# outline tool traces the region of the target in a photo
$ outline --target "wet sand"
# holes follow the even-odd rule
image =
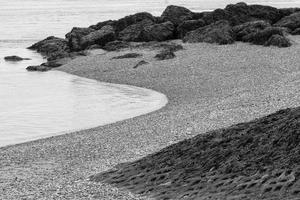
[[[0,148],[0,199],[140,199],[140,197],[102,183],[96,183],[88,181],[88,177],[97,173],[110,169],[117,164],[132,161],[157,151],[171,144],[207,131],[250,120],[276,111],[283,108],[299,106],[300,74],[299,67],[300,37],[292,37],[296,44],[289,48],[264,47],[240,43],[223,46],[208,44],[183,44],[184,50],[175,53],[177,57],[171,60],[157,61],[153,58],[157,51],[146,49],[135,49],[85,57],[77,59],[59,69],[69,73],[106,82],[133,85],[152,89],[165,94],[170,102],[163,109],[138,117],[113,124],[23,144]],[[144,53],[142,58],[111,60],[112,57],[124,54],[129,52]],[[141,60],[149,61],[149,64],[133,68]]]

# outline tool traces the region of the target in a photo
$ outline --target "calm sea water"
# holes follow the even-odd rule
[[[241,0],[147,0],[143,1],[139,0],[53,0],[49,1],[41,0],[0,0],[0,131],[0,146],[27,141],[47,136],[61,134],[69,131],[82,129],[97,126],[140,115],[161,108],[167,101],[165,96],[156,92],[134,87],[101,83],[56,71],[51,71],[46,73],[28,72],[24,69],[29,65],[39,64],[44,61],[39,54],[25,49],[29,45],[50,35],[62,37],[74,26],[83,27],[109,19],[116,19],[126,15],[142,11],[147,11],[155,15],[160,15],[167,5],[171,4],[184,6],[194,11],[211,10],[216,8],[223,7],[229,3],[235,3]],[[300,7],[300,0],[248,0],[247,3],[255,3],[266,4],[278,7]],[[3,57],[9,55],[17,55],[30,58],[33,60],[15,63],[3,61]]]

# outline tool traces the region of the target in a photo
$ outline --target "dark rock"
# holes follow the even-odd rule
[[[171,5],[167,7],[162,14],[161,17],[163,21],[170,21],[176,26],[180,24],[184,21],[193,19],[193,17],[194,13],[188,9],[183,7]]]
[[[296,28],[295,30],[290,33],[293,35],[300,35],[300,28]]]
[[[60,62],[60,60],[52,60],[54,61],[49,61],[45,63],[43,63],[40,65],[48,68],[56,68],[61,66],[65,63]]]
[[[133,68],[135,69],[142,65],[149,64],[149,63],[143,60],[141,61],[139,61]]]
[[[177,29],[177,33],[179,38],[183,38],[186,34],[187,33],[191,31],[195,30],[206,25],[204,20],[200,19],[198,20],[189,20],[185,21],[178,26]]]
[[[97,44],[93,44],[95,45],[92,45],[86,48],[89,50],[97,49],[101,49],[103,47]]]
[[[172,22],[168,21],[163,23],[151,25],[147,27],[146,26],[144,31],[145,41],[163,41],[171,39],[175,38],[174,37],[174,32],[175,28]]]
[[[65,57],[69,57],[70,55],[70,53],[65,51],[57,51],[52,53],[48,56],[47,60],[50,61],[60,59]]]
[[[266,46],[270,46],[285,47],[290,47],[292,44],[290,40],[284,36],[276,34],[277,35],[272,35],[269,39],[264,45]]]
[[[220,20],[225,20],[229,21],[231,25],[238,25],[247,22],[251,21],[264,20],[273,23],[277,22],[282,16],[278,9],[270,6],[256,5],[248,5],[245,3],[238,3],[236,4],[231,4],[227,5],[225,9],[216,9],[215,11],[208,13],[206,13],[202,19],[208,24],[210,24]]]
[[[146,35],[144,34],[146,33],[145,30],[146,28],[151,26],[152,24],[153,26],[153,21],[149,20],[145,20],[140,22],[136,24],[134,24],[129,26],[119,33],[119,39],[124,41],[128,41],[139,42],[148,41],[148,39]]]
[[[197,29],[186,34],[186,35],[183,40],[185,42],[193,43],[202,42],[212,43],[223,44],[232,44],[234,41],[234,37],[232,29],[228,21],[222,20],[213,24],[203,27]]]
[[[266,29],[267,27],[271,27],[271,24],[265,21],[260,21],[262,20],[258,21],[247,22],[243,24],[235,26],[232,29],[235,35],[237,41],[243,41],[243,38],[251,33],[253,33]]]
[[[282,18],[286,16],[288,16],[294,13],[299,12],[300,12],[300,8],[280,8],[278,9],[280,13]]]
[[[29,58],[24,58],[14,55],[12,56],[7,56],[3,58],[7,61],[17,61],[28,60],[32,60]]]
[[[109,25],[103,27],[99,30],[92,32],[87,35],[82,37],[80,43],[81,48],[84,49],[92,45],[97,44],[101,46],[103,46],[107,43],[112,41],[115,40],[115,32],[113,27]]]
[[[129,53],[119,56],[113,57],[110,59],[120,59],[131,58],[135,58],[143,56],[141,55],[143,54],[133,53]]]
[[[167,50],[163,50],[154,57],[158,60],[162,60],[173,59],[175,57],[176,57],[173,51]]]
[[[89,28],[96,30],[99,30],[103,27],[109,25],[114,26],[114,25],[116,22],[116,20],[108,20],[106,21],[97,23],[96,25],[91,25]]]
[[[78,51],[82,50],[81,41],[82,37],[83,37],[89,34],[95,30],[91,28],[84,28],[74,27],[70,32],[66,34],[66,39],[68,40],[68,44],[71,50],[74,51]]]
[[[39,71],[43,72],[51,70],[51,68],[45,66],[39,65],[35,66],[29,66],[25,69],[28,71]]]
[[[65,52],[69,52],[70,50],[67,42],[65,39],[59,38],[52,36],[51,36],[47,38],[32,45],[33,46],[27,47],[30,49],[35,50],[40,53],[44,55],[49,56],[55,52],[60,52],[58,51]]]
[[[269,40],[271,36],[276,35],[284,36],[286,34],[286,30],[282,28],[278,27],[267,27],[267,28],[260,31],[254,32],[244,36],[242,39],[242,41],[246,42],[250,42],[250,43],[259,45],[263,45]]]
[[[288,28],[293,31],[294,30],[298,28],[300,28],[300,12],[296,12],[296,13],[290,15],[283,18],[273,25],[275,26]]]
[[[131,45],[127,42],[125,41],[121,41],[118,40],[114,41],[108,43],[103,47],[101,47],[105,50],[110,51],[116,51],[122,49],[127,48]]]

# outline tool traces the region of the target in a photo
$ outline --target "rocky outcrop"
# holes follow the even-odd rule
[[[71,50],[74,51],[78,51],[83,50],[81,43],[82,38],[87,35],[96,30],[92,29],[93,28],[84,28],[74,27],[70,32],[66,34],[66,39],[68,40],[68,44]]]
[[[252,33],[254,33],[265,29],[272,26],[271,25],[271,24],[265,21],[260,21],[262,20],[258,21],[247,22],[243,24],[232,27],[234,28],[232,29],[235,35],[237,41],[245,41],[244,37]]]
[[[278,9],[270,6],[256,5],[248,5],[245,3],[236,3],[238,4],[233,4],[227,5],[225,9],[217,9],[214,11],[210,13],[206,13],[202,19],[208,24],[210,24],[220,20],[225,20],[229,21],[231,25],[238,25],[246,22],[253,21],[262,20],[267,21],[272,24],[278,21],[282,16]]]
[[[32,60],[29,58],[24,58],[14,55],[12,56],[8,56],[4,57],[4,60],[9,61],[14,61],[15,62],[25,60]]]
[[[172,22],[168,21],[163,23],[151,25],[147,27],[145,27],[144,33],[145,37],[145,41],[163,41],[171,39],[175,38],[174,37],[174,35],[175,27]]]
[[[292,31],[298,28],[300,28],[300,12],[295,12],[297,13],[292,14],[281,19],[281,20],[274,24],[274,26],[283,27],[290,29]]]
[[[28,48],[32,50],[35,50],[40,53],[46,56],[51,57],[51,53],[52,54],[59,52],[69,52],[70,50],[67,40],[61,38],[53,37],[55,36],[51,36],[49,37],[36,43],[29,47]]]
[[[224,20],[222,20],[213,24],[203,27],[197,29],[186,34],[186,35],[183,40],[185,42],[191,43],[204,42],[210,43],[225,44],[232,44],[234,41],[234,37],[232,29],[228,21]]]
[[[176,26],[187,20],[189,20],[193,19],[193,17],[194,13],[188,9],[183,7],[171,5],[164,10],[161,16],[161,19],[164,21],[170,21]]]
[[[107,43],[112,41],[116,39],[115,33],[113,27],[109,25],[103,27],[99,30],[92,32],[87,35],[82,37],[80,43],[82,49],[84,49],[88,47],[89,46],[97,44],[101,46],[103,46]]]
[[[248,34],[243,37],[243,41],[246,42],[248,42],[254,44],[261,45],[265,45],[273,35],[279,35],[283,37],[285,37],[285,30],[281,28],[275,27],[266,27],[268,28],[259,31]]]
[[[134,24],[129,26],[119,33],[119,40],[137,42],[141,42],[149,40],[145,34],[145,29],[154,24],[153,21],[149,20],[144,20],[136,24]]]
[[[270,37],[268,41],[266,41],[264,45],[267,46],[273,46],[282,47],[280,48],[284,47],[288,47],[292,45],[291,41],[288,38],[281,35],[275,34]]]
[[[187,20],[183,22],[178,26],[176,32],[177,30],[177,34],[179,38],[184,38],[185,34],[191,31],[195,30],[206,25],[204,20],[200,19],[197,20]]]

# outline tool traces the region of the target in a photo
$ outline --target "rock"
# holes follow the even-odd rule
[[[197,29],[186,34],[186,35],[183,40],[185,42],[193,43],[202,42],[212,43],[223,44],[232,44],[234,41],[234,37],[232,29],[228,21],[222,20],[213,24],[203,27]]]
[[[71,50],[74,51],[78,51],[82,50],[81,41],[82,38],[90,33],[95,31],[95,29],[89,28],[84,28],[74,27],[70,32],[66,34],[66,39],[68,40],[68,44]]]
[[[239,3],[235,4],[231,4],[227,5],[225,9],[216,9],[215,11],[208,13],[206,13],[202,19],[208,24],[210,24],[220,20],[225,20],[229,21],[231,25],[235,26],[246,22],[253,21],[262,20],[270,22],[271,24],[277,22],[282,16],[278,9],[270,6],[256,5],[248,5],[245,3]]]
[[[112,41],[116,38],[114,29],[112,26],[108,25],[103,27],[99,30],[92,32],[87,35],[82,37],[80,43],[81,49],[85,49],[90,46],[93,45],[97,44],[98,45],[103,46],[107,43]]]
[[[151,25],[147,27],[146,25],[144,32],[145,37],[145,41],[163,41],[171,39],[175,38],[174,37],[174,32],[175,28],[172,22],[168,21],[163,23]]]
[[[173,59],[175,57],[176,57],[173,51],[167,50],[163,50],[154,57],[158,60],[162,60]]]
[[[133,68],[135,69],[142,65],[149,64],[149,63],[143,60],[141,61],[139,61]]]
[[[284,36],[276,34],[274,35],[272,35],[269,39],[264,45],[267,46],[273,46],[282,47],[280,48],[285,47],[290,47],[292,44],[290,40]]]
[[[297,12],[300,12],[300,8],[280,8],[278,9],[280,13],[282,18],[290,15]]]
[[[170,21],[176,26],[180,24],[184,21],[193,19],[193,17],[194,13],[188,9],[183,7],[171,5],[164,10],[161,16],[162,20],[165,21]]]
[[[121,41],[117,40],[115,41],[109,42],[103,47],[101,47],[105,50],[110,51],[116,51],[122,49],[127,48],[131,45],[127,42],[125,41]]]
[[[265,21],[259,20],[261,21],[257,21],[247,22],[243,24],[235,26],[232,29],[235,35],[237,41],[243,41],[243,38],[247,35],[251,33],[254,33],[259,31],[262,30],[266,29],[267,27],[271,27],[271,24]]]
[[[49,71],[51,68],[45,66],[39,65],[35,66],[29,66],[25,69],[28,71],[41,71],[42,72]]]
[[[69,52],[70,50],[67,42],[65,39],[59,38],[52,36],[49,37],[36,43],[29,47],[27,48],[30,49],[35,50],[40,53],[47,56],[52,56],[50,55],[56,52]]]
[[[145,20],[140,22],[136,24],[134,24],[129,26],[119,33],[119,39],[124,41],[128,41],[139,42],[148,41],[148,39],[146,35],[145,36],[145,31],[146,27],[153,25],[153,21],[149,20]]]
[[[191,31],[195,30],[206,25],[204,20],[200,19],[198,20],[188,20],[181,23],[177,28],[177,34],[179,38],[184,38],[185,34]]]
[[[263,45],[272,37],[270,36],[277,35],[284,36],[286,32],[285,29],[278,27],[268,27],[264,29],[256,32],[254,32],[244,36],[242,39],[242,41],[246,42],[250,42],[250,43],[259,45]]]
[[[275,22],[274,26],[283,27],[290,29],[292,31],[298,28],[300,28],[300,12],[296,12],[296,13],[290,15],[283,18],[276,23]]]
[[[109,25],[114,26],[114,25],[116,22],[116,20],[108,20],[106,21],[97,23],[96,25],[91,25],[89,28],[96,30],[99,30],[103,27]]]
[[[97,49],[101,49],[103,47],[97,44],[93,44],[95,45],[92,45],[86,48],[89,50]]]
[[[290,33],[293,35],[300,35],[300,28],[296,28],[295,30]]]
[[[129,53],[119,56],[113,57],[110,59],[120,59],[131,58],[135,58],[143,56],[141,55],[143,54],[133,53]]]
[[[9,61],[17,61],[28,60],[32,60],[29,58],[24,58],[14,55],[12,56],[8,56],[4,57],[4,60]]]

